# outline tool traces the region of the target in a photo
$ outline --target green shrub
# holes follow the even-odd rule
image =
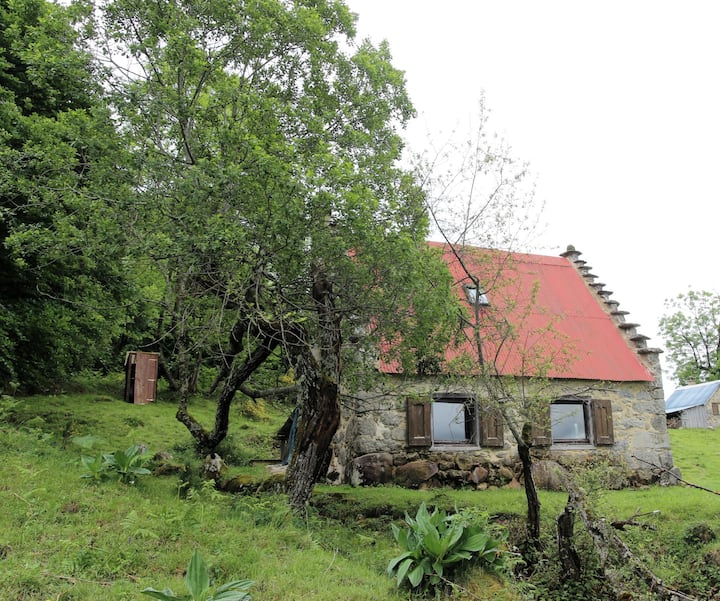
[[[419,506],[415,519],[405,514],[406,529],[391,523],[394,538],[404,551],[390,561],[387,569],[388,573],[396,577],[398,588],[406,583],[413,589],[426,590],[435,589],[444,584],[462,568],[468,566],[473,562],[478,562],[492,571],[498,571],[506,566],[507,552],[503,550],[503,540],[495,539],[487,530],[487,523],[479,524],[473,519],[472,512],[463,510],[449,515],[437,508],[430,514],[424,503]]]
[[[132,484],[137,476],[142,475],[148,475],[152,472],[143,466],[148,461],[147,450],[144,446],[134,444],[124,451],[118,450],[111,454],[104,454],[103,459],[108,469],[117,473],[121,481]]]
[[[686,529],[683,536],[683,540],[689,545],[704,545],[716,540],[717,536],[712,527],[708,524],[703,522],[704,523],[693,524]]]

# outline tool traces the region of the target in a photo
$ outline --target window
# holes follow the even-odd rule
[[[720,403],[712,403],[712,414],[713,416],[717,416],[720,415]]]
[[[465,288],[466,296],[468,301],[471,305],[488,306],[490,305],[487,295],[483,290],[471,285],[466,285]]]
[[[473,397],[455,394],[444,394],[424,401],[408,400],[407,408],[408,446],[435,446],[440,447],[463,446],[504,447],[504,426],[501,415],[495,410],[480,407]]]
[[[548,446],[552,444],[579,444],[610,445],[614,444],[612,409],[610,401],[602,399],[582,399],[573,397],[560,399],[548,406],[548,412],[544,420],[538,420],[545,425],[538,424],[534,429],[533,435],[534,443],[539,446]]]
[[[551,432],[553,442],[589,443],[588,427],[586,411],[586,406],[584,402],[579,402],[559,401],[551,405],[550,410]]]
[[[467,398],[458,400],[442,399],[435,400],[431,406],[432,426],[431,430],[433,443],[446,444],[475,444],[476,421],[474,400]]]

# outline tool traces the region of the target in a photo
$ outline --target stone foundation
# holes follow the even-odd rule
[[[479,456],[465,453],[452,454],[443,452],[441,458],[435,453],[404,453],[393,456],[387,453],[371,453],[356,458],[352,465],[350,481],[354,486],[366,486],[390,484],[412,488],[425,489],[443,487],[483,490],[503,487],[514,488],[523,486],[522,466],[518,457],[510,458],[502,462],[489,462]],[[669,473],[651,469],[631,469],[617,464],[613,455],[599,456],[588,453],[579,455],[556,454],[553,459],[540,457],[549,455],[540,451],[534,462],[534,475],[536,486],[542,490],[564,491],[559,466],[572,471],[587,469],[600,471],[599,477],[605,479],[604,486],[610,489],[616,489],[654,484],[675,484],[680,472],[672,469]]]

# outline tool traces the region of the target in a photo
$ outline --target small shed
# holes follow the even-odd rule
[[[712,381],[699,384],[678,387],[666,400],[666,416],[670,427],[697,428],[712,428],[720,426],[720,381]]]
[[[157,396],[157,385],[159,354],[152,352],[132,351],[127,353],[125,361],[125,401],[136,404],[147,404],[155,401]]]

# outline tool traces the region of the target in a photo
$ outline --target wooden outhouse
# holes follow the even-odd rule
[[[125,364],[125,401],[136,404],[145,404],[156,401],[159,354],[151,352],[133,351],[127,353]]]

